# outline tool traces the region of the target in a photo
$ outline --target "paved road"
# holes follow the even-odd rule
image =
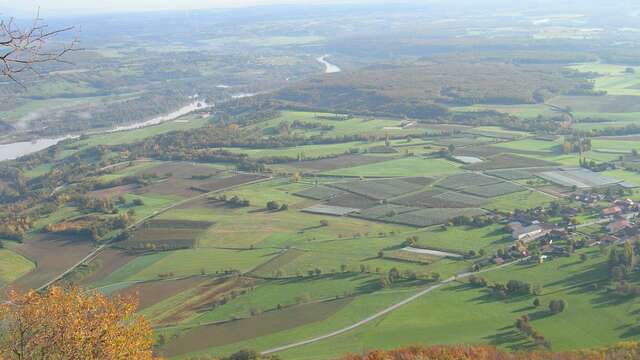
[[[192,201],[207,197],[212,194],[220,192],[227,191],[240,186],[244,186],[273,179],[270,177],[266,177],[251,182],[230,186],[226,188],[198,195],[194,197],[183,200],[166,207],[162,209],[158,210],[147,216],[142,218],[129,226],[127,229],[132,229],[153,218],[163,213]],[[78,267],[94,258],[97,254],[114,242],[110,241],[99,246],[78,262],[57,276],[38,288],[37,291],[41,291],[45,289],[60,280],[73,271]]]
[[[407,304],[452,282],[477,274],[497,270],[520,262],[529,259],[525,258],[519,260],[477,272],[470,272],[459,274],[442,281],[439,284],[433,285],[413,295],[406,299],[392,305],[386,308],[381,311],[351,325],[333,332],[310,339],[278,347],[263,351],[260,354],[264,356],[274,353],[314,343],[336,336],[346,333],[388,314],[397,309]]]
[[[442,257],[459,258],[464,257],[460,254],[453,253],[435,250],[419,248],[416,248],[408,246],[401,249],[404,251],[421,254],[427,254]]]

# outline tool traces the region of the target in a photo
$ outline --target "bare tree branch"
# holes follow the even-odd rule
[[[38,13],[33,22],[29,27],[22,29],[17,26],[13,18],[6,20],[0,20],[0,75],[8,78],[20,84],[16,78],[17,74],[25,72],[31,72],[38,75],[35,65],[51,62],[60,62],[67,63],[62,57],[69,52],[77,50],[77,39],[72,40],[70,43],[63,45],[61,49],[52,50],[46,47],[47,43],[59,34],[71,31],[73,27],[61,28],[63,29],[50,30],[40,17]]]

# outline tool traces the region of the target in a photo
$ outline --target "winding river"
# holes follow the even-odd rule
[[[32,141],[24,141],[5,144],[0,144],[0,161],[11,160],[39,151],[43,150],[64,140],[79,137],[79,134],[67,134],[69,135],[57,137],[36,139]],[[86,132],[84,133],[88,135],[94,135],[104,133],[112,133],[124,131],[129,131],[160,124],[164,122],[171,121],[195,111],[201,109],[214,106],[208,104],[204,101],[195,101],[173,112],[147,120],[127,125],[118,126],[111,129]],[[327,55],[323,55],[315,59],[325,66],[325,73],[328,74],[342,72],[341,68],[327,60],[331,56]],[[254,96],[254,93],[240,93],[232,95],[232,98],[237,99]],[[221,89],[227,85],[220,85]]]
[[[60,142],[67,139],[77,138],[81,135],[75,134],[69,134],[65,136],[49,138],[42,138],[31,141],[26,141],[4,144],[0,144],[0,161],[11,160],[39,151],[43,150]],[[128,125],[118,126],[111,129],[86,132],[87,135],[93,135],[105,133],[112,133],[124,131],[129,131],[160,124],[164,122],[171,121],[200,109],[208,108],[214,106],[202,101],[195,101],[173,112],[140,122],[135,123]]]
[[[341,68],[334,64],[330,63],[327,59],[330,55],[324,55],[322,56],[317,58],[316,60],[321,63],[325,66],[325,72],[326,74],[335,73],[341,72]]]

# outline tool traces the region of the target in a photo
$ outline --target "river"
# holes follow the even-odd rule
[[[332,73],[337,73],[342,71],[341,68],[334,64],[330,63],[327,59],[330,55],[324,55],[322,56],[317,58],[316,60],[321,63],[325,66],[325,73],[329,74]]]
[[[64,140],[73,138],[77,138],[81,135],[75,134],[67,134],[69,135],[52,138],[43,138],[30,141],[26,141],[4,144],[0,144],[0,161],[11,160],[36,152],[43,150]],[[87,135],[93,135],[105,133],[111,133],[123,131],[129,131],[160,124],[164,122],[171,121],[200,109],[208,108],[214,106],[208,104],[204,101],[195,101],[173,112],[147,120],[128,125],[118,126],[111,129],[86,132]]]

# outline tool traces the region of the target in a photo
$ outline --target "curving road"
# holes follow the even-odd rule
[[[406,299],[392,305],[366,318],[351,325],[333,332],[310,339],[278,347],[263,351],[259,354],[263,356],[282,351],[314,343],[336,336],[346,333],[388,314],[397,309],[409,303],[452,282],[477,274],[496,270],[527,260],[529,257],[525,258],[498,266],[476,272],[468,272],[456,275],[444,280],[438,284],[429,287],[413,295]]]

